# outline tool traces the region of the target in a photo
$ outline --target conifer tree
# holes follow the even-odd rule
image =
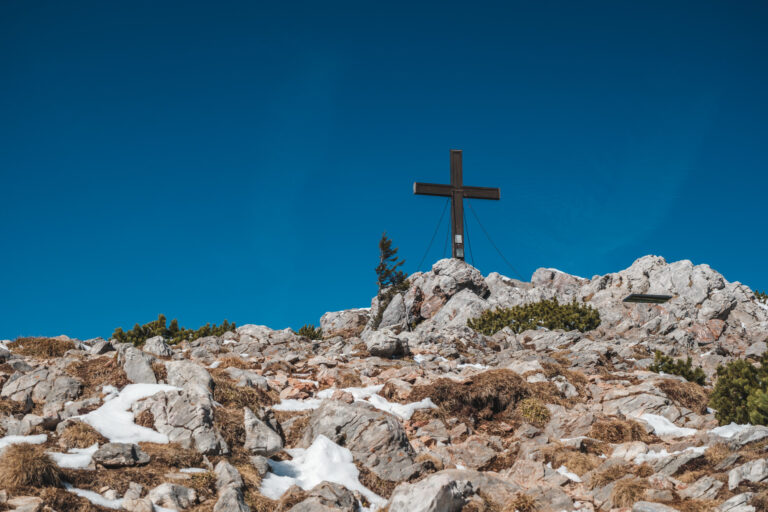
[[[397,287],[403,283],[407,277],[405,273],[399,269],[405,262],[397,257],[398,248],[392,248],[392,240],[388,238],[385,231],[379,241],[380,256],[380,260],[379,264],[376,268],[377,282],[380,294],[385,289],[393,286]]]

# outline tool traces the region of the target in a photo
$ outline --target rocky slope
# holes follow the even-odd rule
[[[709,386],[718,364],[764,353],[768,336],[768,310],[745,285],[729,282],[707,266],[646,256],[621,272],[585,279],[550,269],[538,269],[527,283],[492,273],[485,277],[463,261],[442,259],[428,272],[411,275],[409,289],[392,300],[374,329],[379,306],[375,298],[370,308],[328,313],[320,320],[326,338],[312,341],[288,331],[247,324],[228,334],[171,345],[155,337],[139,348],[106,340],[36,339],[3,342],[0,352],[0,510],[150,510],[241,511],[252,510],[527,511],[531,510],[736,511],[765,510],[768,505],[768,428],[760,426],[719,426],[707,404],[708,388],[647,370],[655,350],[677,357],[688,356],[707,373]],[[508,328],[488,337],[467,327],[467,320],[490,308],[512,306],[552,298],[590,304],[599,310],[602,325],[588,333],[535,330],[516,334]],[[46,453],[58,468],[58,481],[13,481],[9,475],[34,471],[18,461],[43,459]],[[666,293],[674,298],[664,305],[622,303],[628,293]]]

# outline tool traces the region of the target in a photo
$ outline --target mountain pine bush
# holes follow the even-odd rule
[[[399,293],[407,291],[409,284],[407,276],[403,271],[399,269],[405,262],[397,257],[398,248],[392,248],[392,240],[387,237],[385,232],[379,242],[380,256],[380,261],[375,270],[377,275],[378,293],[378,301],[377,314],[374,320],[373,325],[374,329],[380,325],[382,318],[384,312],[394,297]]]
[[[600,324],[599,311],[587,305],[578,304],[575,300],[568,304],[560,304],[555,297],[554,299],[510,307],[484,311],[479,318],[469,320],[467,324],[470,328],[487,335],[492,335],[506,327],[510,327],[514,332],[519,333],[526,330],[542,327],[549,329],[576,330],[584,332],[597,328]]]
[[[768,294],[764,292],[759,291],[755,291],[754,294],[758,301],[764,304],[768,304]]]
[[[303,336],[310,339],[315,340],[321,340],[323,336],[322,329],[318,328],[310,324],[306,324],[301,327],[297,333],[299,336]]]
[[[665,373],[684,377],[688,381],[696,383],[700,385],[705,385],[706,376],[701,367],[692,367],[692,360],[690,356],[686,360],[680,359],[675,359],[662,353],[657,350],[654,356],[654,362],[649,366],[649,370],[658,373]]]
[[[740,424],[752,423],[764,425],[768,424],[768,363],[768,353],[761,355],[760,366],[755,365],[748,361],[741,359],[737,359],[717,368],[717,380],[710,401],[710,406],[717,411],[716,416],[721,426],[732,422]]]
[[[179,327],[177,320],[173,319],[168,327],[166,325],[167,321],[164,315],[160,314],[156,320],[143,325],[136,324],[130,331],[124,332],[123,329],[118,327],[113,333],[112,337],[120,342],[131,343],[137,346],[141,345],[148,339],[155,336],[162,336],[168,343],[173,344],[186,340],[190,341],[207,336],[220,336],[227,332],[236,330],[236,325],[225,320],[218,326],[215,324],[207,324],[201,327],[196,330]]]

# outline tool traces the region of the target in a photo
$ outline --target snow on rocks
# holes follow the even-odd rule
[[[83,469],[88,468],[91,464],[93,456],[99,448],[98,442],[89,447],[80,449],[76,448],[71,449],[66,453],[48,452],[49,455],[59,467],[71,469]]]
[[[138,401],[161,392],[174,391],[179,390],[174,386],[159,384],[129,384],[116,394],[108,398],[102,406],[91,412],[79,417],[80,420],[92,426],[101,434],[112,442],[119,443],[131,443],[148,442],[165,444],[169,442],[168,436],[146,427],[134,424],[134,416],[130,409]]]
[[[646,413],[639,416],[639,418],[647,423],[653,430],[655,434],[659,436],[682,437],[693,436],[698,432],[696,429],[680,427],[677,426],[666,418],[665,417],[653,414]]]
[[[3,450],[4,448],[13,444],[27,443],[30,444],[44,444],[47,440],[48,436],[45,434],[38,434],[40,435],[19,436],[15,435],[7,436],[0,438],[0,450]]]
[[[352,491],[358,491],[371,503],[378,506],[383,506],[386,500],[376,494],[361,484],[358,479],[359,471],[353,462],[353,456],[349,449],[339,446],[323,435],[318,435],[307,449],[300,448],[287,450],[292,457],[291,461],[269,461],[270,471],[262,480],[260,491],[263,495],[273,499],[278,499],[293,485],[297,485],[306,491],[325,481],[339,484]]]

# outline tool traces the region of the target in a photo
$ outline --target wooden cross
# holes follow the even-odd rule
[[[464,186],[462,175],[462,150],[450,150],[450,169],[451,185],[422,183],[414,182],[414,194],[451,197],[452,257],[464,260],[464,225],[463,198],[500,200],[500,189],[496,188]]]

